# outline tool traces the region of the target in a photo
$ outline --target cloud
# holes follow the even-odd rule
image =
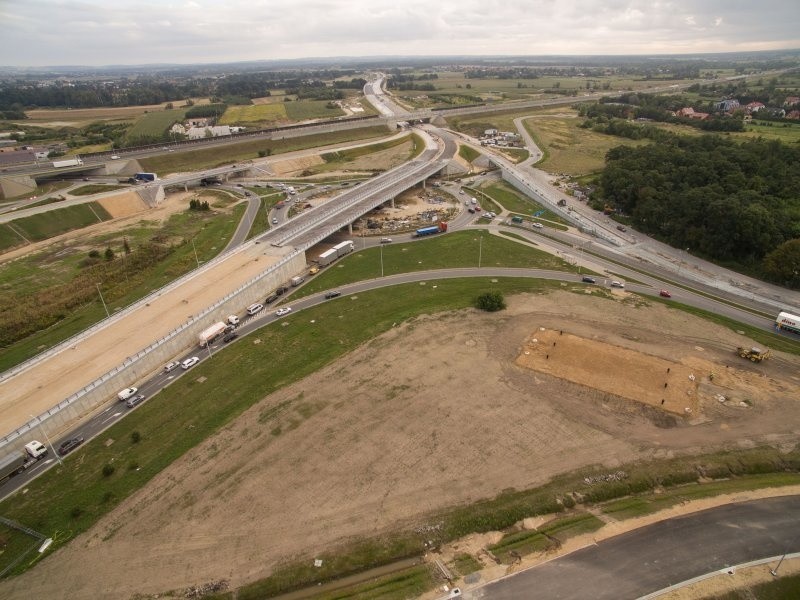
[[[146,0],[27,0],[23,2],[0,2],[0,22],[4,24],[0,48],[0,63],[16,65],[97,64],[139,64],[157,62],[212,62],[321,56],[499,54],[612,54],[734,51],[738,49],[772,49],[800,46],[797,24],[800,11],[795,0],[765,0],[759,3],[733,3],[723,0],[607,0],[601,4],[593,0],[507,0],[501,3],[482,0],[390,0],[226,0],[190,0],[182,2]]]

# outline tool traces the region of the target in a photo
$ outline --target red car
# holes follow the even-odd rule
[[[663,297],[667,298],[671,298],[671,294],[669,291],[665,290],[662,289],[660,292],[660,296]]]

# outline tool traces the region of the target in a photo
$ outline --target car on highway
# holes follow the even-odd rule
[[[238,338],[238,334],[234,331],[230,331],[223,337],[223,341],[224,343],[228,343]]]
[[[145,394],[138,394],[126,400],[126,405],[128,408],[132,408],[145,400]]]
[[[270,304],[274,302],[274,301],[278,299],[278,294],[273,293],[265,299],[265,304]]]
[[[247,314],[251,316],[252,316],[256,314],[261,311],[264,307],[264,305],[259,303],[257,303],[250,305],[246,310]]]
[[[615,288],[625,288],[624,283],[619,281],[613,280],[610,285]]]
[[[582,282],[594,284],[596,283],[596,279],[590,276],[583,276],[582,278]]]
[[[124,401],[136,394],[138,391],[138,387],[130,387],[122,390],[117,394],[119,400]]]
[[[64,456],[79,446],[85,441],[82,436],[78,436],[64,441],[58,448],[58,453],[60,456]]]
[[[200,360],[196,355],[185,360],[181,363],[181,367],[183,370],[187,370],[198,363]]]
[[[382,239],[381,237],[380,243],[390,243],[392,242],[392,238],[384,237]]]
[[[338,291],[330,291],[325,294],[325,299],[330,299],[338,297],[342,294]]]
[[[663,289],[661,290],[660,290],[659,294],[661,297],[670,298],[671,298],[671,293],[668,291]]]
[[[181,364],[177,361],[173,361],[164,366],[164,372],[170,372],[176,368]]]
[[[278,224],[278,219],[275,217],[273,217],[272,220],[272,224]]]
[[[472,214],[475,214],[475,209],[470,207],[469,209],[468,207],[468,212]]]
[[[281,286],[276,289],[274,293],[279,296],[289,291],[289,288],[286,286]]]
[[[536,228],[543,228],[543,224],[541,223],[535,222],[531,224],[533,225],[532,226]]]
[[[113,155],[109,158],[111,158],[111,160],[116,160],[120,159],[120,156],[118,155]]]
[[[283,316],[290,313],[293,309],[290,307],[282,307],[275,312],[276,316]]]

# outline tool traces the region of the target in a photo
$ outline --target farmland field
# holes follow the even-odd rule
[[[39,241],[69,231],[81,228],[94,223],[110,220],[112,216],[101,206],[95,202],[61,208],[51,211],[14,220],[11,224],[14,230],[19,231],[28,241]],[[4,235],[1,239],[5,241],[11,241],[11,236]],[[0,250],[6,249],[0,246]]]
[[[259,124],[260,126],[273,125],[285,122],[287,119],[287,114],[283,103],[270,103],[268,104],[258,104],[246,106],[241,105],[228,107],[219,122],[222,125],[238,125]]]
[[[284,104],[288,117],[293,121],[300,121],[309,119],[326,118],[332,118],[346,114],[338,107],[332,108],[327,107],[328,102],[323,100],[304,100],[302,101],[289,102]]]
[[[127,133],[128,139],[134,139],[140,136],[162,136],[172,124],[183,120],[187,109],[174,109],[172,110],[163,110],[156,112],[150,112],[142,116]]]

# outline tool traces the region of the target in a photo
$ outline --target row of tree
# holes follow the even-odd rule
[[[635,148],[620,146],[608,151],[600,186],[593,197],[595,205],[609,204],[619,213],[629,217],[636,228],[680,248],[688,248],[712,259],[737,263],[787,285],[800,285],[797,273],[787,280],[787,272],[776,267],[783,264],[782,257],[797,247],[800,232],[800,148],[774,141],[754,140],[742,142],[711,135],[690,137],[670,135],[657,143]],[[800,271],[800,256],[796,256],[789,271]]]

